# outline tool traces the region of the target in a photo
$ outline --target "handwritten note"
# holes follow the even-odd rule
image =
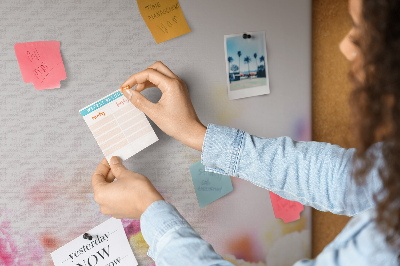
[[[55,265],[56,266],[83,266],[94,265],[98,266],[113,265],[138,265],[137,261],[128,242],[121,220],[113,218],[111,218],[86,233],[92,236],[92,239],[84,239],[83,234],[60,248],[50,254]]]
[[[161,0],[155,1],[141,0],[137,0],[139,10],[146,24],[153,36],[157,44],[185,34],[191,31],[186,21],[181,9],[179,2],[176,0]]]
[[[277,219],[281,219],[286,223],[287,223],[300,219],[300,213],[304,210],[304,206],[300,203],[294,201],[290,201],[283,198],[277,195],[272,192],[269,192],[275,216]]]
[[[196,194],[200,207],[201,208],[229,193],[233,190],[231,179],[227,176],[205,171],[205,167],[199,161],[189,166]]]
[[[117,156],[124,160],[132,156],[145,148],[159,140],[155,133],[145,115],[138,109],[118,90],[110,94],[84,108],[79,111],[92,133],[108,162],[112,156]]]
[[[60,81],[67,78],[63,62],[60,51],[60,42],[56,41],[39,41],[37,42],[19,43],[15,44],[14,48],[24,82],[27,83],[33,83],[36,90],[60,88]]]

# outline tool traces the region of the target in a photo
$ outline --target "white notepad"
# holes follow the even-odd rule
[[[124,160],[132,156],[147,147],[156,142],[158,138],[143,112],[138,109],[118,90],[91,104],[79,111],[92,133],[108,162],[112,156],[117,156]]]

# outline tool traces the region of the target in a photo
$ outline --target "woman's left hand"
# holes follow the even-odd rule
[[[116,218],[122,218],[139,219],[145,210],[154,202],[160,200],[164,200],[160,193],[155,188],[147,177],[131,171],[125,168],[119,157],[112,157],[109,165],[106,159],[103,159],[95,171],[92,177],[92,184],[94,191],[94,200],[100,205],[100,209],[103,214],[112,216]],[[118,179],[114,182],[113,182],[115,178]]]

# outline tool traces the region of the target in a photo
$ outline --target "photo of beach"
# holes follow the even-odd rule
[[[265,38],[265,32],[251,32],[242,34],[228,35],[225,36],[225,44],[226,64],[228,79],[228,94],[230,94],[230,99],[234,99],[260,95],[269,93],[268,71]]]

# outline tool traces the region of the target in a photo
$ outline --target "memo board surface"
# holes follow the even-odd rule
[[[311,140],[311,0],[265,1],[210,1],[179,1],[192,32],[157,45],[140,14],[135,1],[127,0],[66,1],[20,0],[3,0],[0,5],[1,40],[0,65],[0,110],[1,114],[0,143],[1,147],[0,184],[0,252],[12,251],[6,254],[8,262],[19,264],[53,265],[49,253],[109,218],[100,213],[98,205],[94,202],[90,179],[94,170],[103,157],[100,149],[80,115],[78,110],[117,89],[131,74],[141,71],[159,59],[187,83],[193,104],[200,119],[204,124],[213,123],[242,129],[252,134],[264,137],[290,136],[296,140]],[[287,224],[274,218],[268,191],[236,178],[232,178],[233,192],[203,208],[199,208],[188,166],[200,159],[200,154],[166,135],[152,123],[159,141],[126,161],[127,168],[147,176],[166,199],[173,204],[204,239],[210,242],[218,253],[235,263],[258,262],[262,265],[289,265],[293,259],[288,254],[299,257],[309,257],[311,246],[311,210],[306,208],[298,221]],[[232,101],[227,99],[223,35],[248,31],[265,31],[268,56],[271,94]],[[14,50],[14,43],[58,40],[68,79],[61,81],[61,89],[36,91],[32,85],[23,82]],[[139,265],[152,265],[153,261],[146,256],[147,246],[142,237],[138,221],[123,220],[127,235]],[[148,89],[144,94],[153,101],[157,101],[161,94],[157,89]]]

